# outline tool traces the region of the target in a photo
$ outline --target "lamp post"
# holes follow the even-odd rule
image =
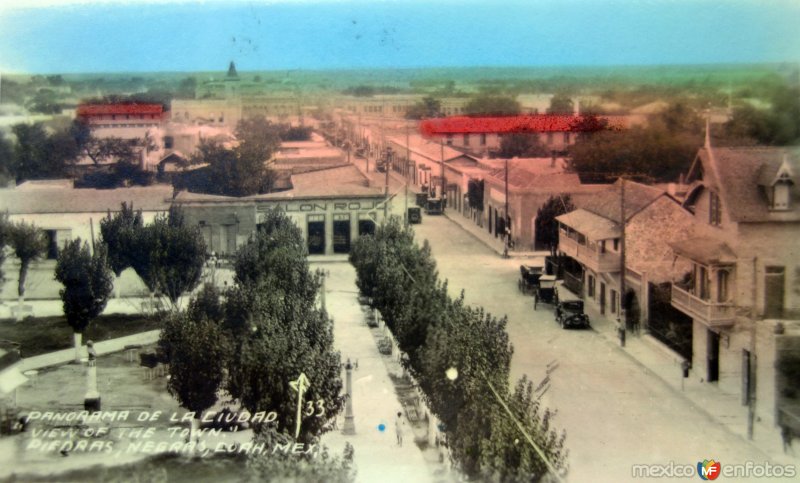
[[[348,357],[345,367],[346,373],[346,395],[345,418],[342,434],[349,435],[354,435],[356,434],[354,422],[354,417],[352,403],[352,373],[353,365]]]
[[[626,331],[624,312],[625,288],[625,229],[626,225],[625,204],[625,181],[624,177],[620,177],[621,188],[620,205],[620,223],[621,227],[620,248],[620,284],[619,305],[617,313],[617,318],[619,337],[621,347],[625,347]]]
[[[93,346],[93,341],[90,340],[86,342],[88,356],[87,365],[87,390],[84,401],[84,409],[88,411],[99,411],[101,408],[101,399],[97,387],[97,381],[96,364],[97,354]]]

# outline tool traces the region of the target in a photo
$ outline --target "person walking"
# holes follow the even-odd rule
[[[402,447],[405,422],[402,416],[402,412],[398,412],[395,422],[395,426],[397,441],[397,446]]]

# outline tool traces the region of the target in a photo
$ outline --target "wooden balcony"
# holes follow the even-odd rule
[[[619,255],[612,253],[599,253],[597,249],[578,243],[578,241],[567,236],[563,232],[559,232],[559,250],[569,256],[573,258],[587,268],[597,273],[619,272],[620,266],[620,260]]]
[[[732,303],[720,303],[704,300],[677,286],[678,285],[672,284],[671,295],[671,305],[687,315],[709,327],[720,327],[729,326],[734,323],[734,307]]]

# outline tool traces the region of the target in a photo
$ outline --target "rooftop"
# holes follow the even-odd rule
[[[125,114],[155,114],[159,115],[163,113],[163,106],[160,104],[138,103],[111,103],[109,104],[83,104],[77,107],[77,117],[83,117],[100,115]]]
[[[555,217],[559,222],[572,228],[578,231],[586,236],[590,239],[594,241],[618,238],[622,233],[618,224],[606,218],[597,215],[584,209],[579,208],[568,213]]]
[[[625,217],[626,221],[630,220],[633,216],[653,202],[662,195],[667,195],[664,191],[658,188],[631,181],[625,181]],[[621,202],[621,181],[619,180],[605,189],[596,192],[591,200],[591,204],[585,207],[589,211],[594,213],[609,220],[613,220],[618,222],[621,218],[620,208]]]
[[[446,134],[494,133],[504,134],[513,133],[568,132],[575,132],[581,130],[577,125],[587,116],[565,115],[536,114],[528,115],[497,117],[479,117],[457,116],[435,119],[428,119],[421,122],[420,129],[424,136],[432,136]],[[625,128],[627,123],[624,116],[599,116],[599,118],[607,120],[610,128]]]
[[[135,209],[141,209],[145,211],[165,211],[169,208],[174,188],[164,185],[111,189],[76,189],[70,186],[39,187],[35,189],[30,189],[21,185],[15,188],[0,189],[0,211],[7,211],[10,215],[21,214],[54,214],[77,213],[104,213],[110,210],[118,210],[123,202],[132,203]]]
[[[800,189],[796,178],[790,188],[791,200],[790,211],[771,211],[764,188],[758,184],[775,177],[785,159],[791,173],[800,173],[800,153],[793,149],[773,147],[737,148],[712,148],[713,157],[709,157],[707,149],[701,149],[698,154],[704,165],[711,167],[711,173],[706,172],[704,181],[719,185],[720,193],[732,221],[739,222],[783,221],[800,221]]]

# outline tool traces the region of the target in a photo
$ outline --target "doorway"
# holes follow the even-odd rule
[[[333,249],[334,253],[348,253],[350,250],[350,220],[348,214],[340,214],[338,215],[334,215],[333,230]]]
[[[719,334],[711,330],[707,330],[707,382],[715,382],[719,380],[719,348],[720,338]]]
[[[604,282],[600,282],[600,313],[601,315],[605,315],[606,298],[606,286]]]
[[[309,254],[325,254],[325,226],[324,215],[320,221],[317,216],[309,216],[308,223],[308,250]]]
[[[784,300],[785,274],[784,267],[780,266],[767,266],[765,270],[765,288],[764,311],[764,317],[768,319],[773,318],[779,318],[783,317],[784,307]]]

